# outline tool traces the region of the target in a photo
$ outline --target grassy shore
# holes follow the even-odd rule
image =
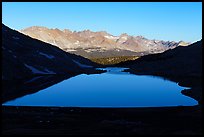
[[[136,56],[115,56],[117,57],[113,57],[99,58],[90,58],[90,60],[96,63],[104,65],[113,65],[118,63],[123,62],[130,60],[134,60],[140,57]]]

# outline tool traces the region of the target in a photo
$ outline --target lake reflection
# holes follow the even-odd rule
[[[42,90],[36,93],[24,96],[11,101],[6,102],[2,105],[17,106],[55,106],[78,107],[149,107],[172,106],[189,106],[198,105],[197,101],[189,97],[185,96],[181,94],[181,90],[186,88],[179,86],[175,83],[170,81],[155,77],[129,74],[128,72],[120,72],[126,68],[106,68],[107,72],[100,74],[93,74],[89,75],[83,74],[79,75],[63,81],[57,84]]]

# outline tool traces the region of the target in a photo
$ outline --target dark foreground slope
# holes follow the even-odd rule
[[[92,71],[96,64],[82,57],[72,54],[67,53],[57,47],[29,37],[9,28],[2,24],[2,61],[2,80],[10,80],[19,79],[27,77],[31,77],[37,75],[46,75],[61,74],[65,75],[82,73],[86,73],[87,69]]]
[[[117,64],[117,66],[129,67],[130,69],[126,71],[129,71],[134,74],[145,75],[151,75],[160,76],[167,79],[177,82],[178,82],[178,84],[182,86],[191,87],[192,89],[182,91],[183,94],[190,96],[195,99],[201,102],[202,86],[201,82],[202,78],[202,40],[195,43],[185,47],[178,47],[174,49],[166,51],[166,52],[158,54],[144,56],[140,58],[133,61],[128,61],[124,63]]]
[[[81,108],[47,107],[3,107],[2,122],[2,131],[3,135],[202,135],[202,126],[200,106],[193,107],[175,107],[141,108]]]

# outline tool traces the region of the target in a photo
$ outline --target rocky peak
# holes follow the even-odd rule
[[[64,29],[63,32],[69,34],[74,33],[72,31],[68,29]]]
[[[24,29],[22,30],[25,31],[27,30],[28,31],[32,30],[30,31],[41,30],[48,30],[48,28],[41,26],[34,26]]]
[[[140,39],[147,39],[143,36],[139,35],[140,36],[135,36],[135,38]]]
[[[78,32],[81,33],[89,33],[93,32],[88,29],[81,31]]]
[[[128,37],[128,34],[127,33],[123,33],[119,36],[122,37]]]
[[[150,40],[142,36],[131,36],[126,33],[122,33],[122,34],[118,36],[114,36],[110,34],[105,31],[102,31],[94,32],[88,29],[87,29],[83,31],[73,31],[73,32],[68,29],[61,30],[57,29],[50,29],[43,27],[39,27],[45,29],[45,31],[37,29],[39,28],[35,26],[33,27],[29,27],[33,29],[32,30],[28,29],[25,29],[26,31],[21,32],[32,37],[40,40],[57,46],[66,51],[76,51],[77,49],[81,49],[88,54],[94,53],[94,51],[106,51],[119,49],[126,50],[133,52],[147,52],[148,54],[148,50],[152,50],[157,49],[154,53],[158,52],[162,52],[168,49],[171,49],[180,46],[188,45],[188,42],[186,45],[186,43],[182,41],[178,42],[171,41],[155,40]],[[91,50],[94,49],[96,50]]]

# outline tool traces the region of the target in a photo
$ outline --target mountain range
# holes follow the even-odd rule
[[[125,33],[124,33],[119,36],[114,36],[110,34],[105,31],[94,32],[89,30],[79,31],[80,32],[75,31],[71,31],[68,29],[61,30],[57,29],[50,29],[45,27],[37,26],[31,26],[33,27],[26,28],[19,31],[20,32],[31,37],[53,45],[54,45],[67,52],[76,54],[90,59],[93,58],[115,57],[118,56],[141,56],[149,54],[160,53],[165,51],[169,49],[172,49],[179,46],[186,46],[191,44],[183,41],[176,42],[174,41],[150,40],[142,36],[131,36]]]

